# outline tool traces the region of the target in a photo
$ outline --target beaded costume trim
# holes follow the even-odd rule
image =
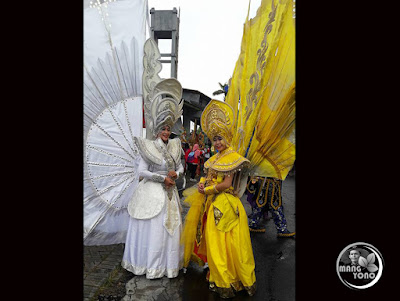
[[[258,192],[256,200],[256,203],[258,207],[263,207],[267,204],[266,202],[268,191],[268,183],[266,189],[264,189],[265,187],[266,179],[265,177]],[[260,197],[262,194],[262,198],[263,202],[261,204],[260,201]],[[264,194],[261,193],[264,191]]]
[[[168,170],[174,170],[176,169],[175,165],[175,161],[173,159],[171,155],[167,149],[166,145],[162,142],[161,142],[157,139],[154,143],[154,144],[157,149],[162,155],[166,163],[167,169]],[[168,144],[170,143],[169,141]]]
[[[237,153],[231,148],[229,147],[221,153],[218,153],[210,158],[204,165],[204,169],[212,169],[216,171],[227,172],[234,172],[240,168],[250,165],[250,161]]]
[[[279,179],[267,179],[268,181],[268,190],[271,182],[273,186],[273,189],[271,195],[271,199],[270,204],[273,209],[276,210],[280,207],[282,206],[281,185],[280,187],[281,183]],[[276,186],[278,191],[278,197],[277,195],[278,200],[277,205],[274,201],[275,194],[275,190]]]
[[[126,261],[122,261],[121,266],[125,269],[131,272],[136,275],[146,275],[147,280],[148,279],[154,279],[161,278],[165,276],[169,278],[174,278],[178,276],[179,272],[179,271],[183,266],[181,262],[179,266],[179,268],[173,269],[162,268],[158,269],[154,268],[141,267],[135,266]]]
[[[161,175],[156,174],[152,175],[152,176],[151,180],[155,182],[163,183],[164,181],[164,177]]]

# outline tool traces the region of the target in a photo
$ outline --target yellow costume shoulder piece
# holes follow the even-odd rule
[[[235,171],[240,168],[246,167],[250,165],[250,161],[240,155],[236,152],[229,146],[226,150],[213,156],[204,164],[204,168],[210,168],[216,171],[225,172]]]

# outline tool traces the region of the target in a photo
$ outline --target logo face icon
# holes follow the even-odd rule
[[[381,253],[373,246],[367,243],[358,242],[349,245],[342,250],[338,257],[336,265],[337,273],[343,284],[352,289],[359,290],[369,288],[378,282],[382,275],[384,263]]]

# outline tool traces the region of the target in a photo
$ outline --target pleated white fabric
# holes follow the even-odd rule
[[[182,230],[182,220],[179,194],[175,186],[171,199],[168,198],[167,190],[163,189],[160,182],[152,182],[157,176],[163,178],[168,174],[168,168],[164,157],[161,161],[161,165],[147,163],[142,157],[140,160],[138,171],[140,176],[144,178],[139,185],[143,189],[139,189],[130,202],[130,206],[138,206],[127,211],[133,216],[130,216],[125,245],[124,255],[121,263],[122,267],[136,275],[146,275],[146,278],[151,279],[164,277],[173,278],[178,276],[180,270],[183,266],[183,249],[180,244],[180,238]],[[181,148],[175,148],[171,146],[178,141],[170,140],[168,144],[172,151],[171,155],[175,157],[181,153]],[[178,176],[183,174],[184,169],[180,160],[175,166],[175,170]],[[161,148],[167,148],[159,137],[154,143],[158,143]],[[160,210],[157,204],[162,204]],[[145,208],[147,207],[158,207],[156,208]],[[159,185],[161,189],[156,189]]]
[[[142,220],[130,218],[129,222],[124,254],[121,265],[127,270],[137,275],[145,275],[149,279],[160,278],[164,276],[171,278],[177,277],[181,268],[183,267],[183,250],[179,242],[182,229],[182,224],[177,228],[172,237],[168,232],[164,226],[164,222],[167,212],[167,206],[164,206],[161,212],[155,217],[151,219]],[[176,198],[170,200],[176,202]]]

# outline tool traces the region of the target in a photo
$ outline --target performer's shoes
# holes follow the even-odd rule
[[[266,231],[264,227],[260,226],[255,226],[255,225],[253,226],[249,226],[249,230],[252,232],[264,233]]]
[[[277,237],[284,238],[294,237],[295,236],[295,232],[291,232],[286,229],[284,231],[280,232],[277,233]]]

